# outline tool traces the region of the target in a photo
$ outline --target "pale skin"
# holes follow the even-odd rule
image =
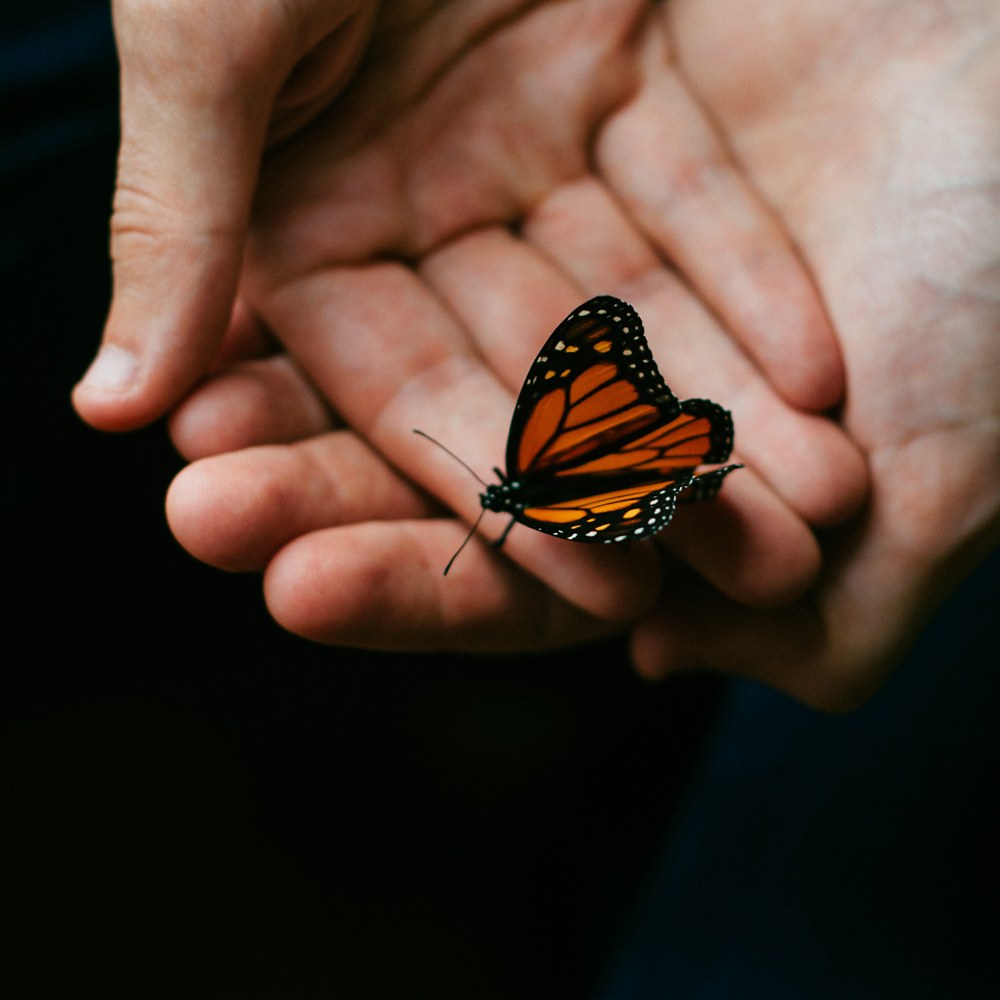
[[[900,37],[894,4],[719,4],[703,0],[650,9],[640,4],[566,4],[525,11],[452,4],[464,17],[424,20],[401,41],[377,21],[374,53],[343,100],[266,161],[237,306],[216,372],[172,416],[175,442],[195,462],[173,484],[167,509],[177,538],[203,560],[232,569],[264,569],[268,606],[283,625],[323,641],[398,648],[517,649],[560,644],[632,626],[635,663],[649,677],[696,662],[769,681],[814,704],[843,708],[875,688],[930,610],[996,538],[998,502],[995,153],[996,81],[989,78],[994,6],[954,26],[918,22],[935,4],[907,5],[913,35]],[[599,291],[621,295],[637,306],[666,379],[680,395],[709,395],[733,410],[743,471],[732,476],[719,502],[686,510],[660,538],[676,557],[663,562],[652,545],[596,550],[516,528],[503,555],[472,544],[446,580],[439,573],[463,534],[439,502],[472,520],[477,486],[458,465],[409,433],[415,425],[450,445],[483,474],[500,460],[514,394],[544,336],[580,300]],[[195,185],[177,182],[120,202],[115,301],[106,339],[139,359],[129,379],[78,388],[80,413],[100,427],[134,427],[162,412],[204,372],[218,351],[239,269],[225,249],[240,245],[239,191],[252,189],[254,170],[215,204],[228,174],[247,159],[245,143]],[[980,155],[974,177],[949,160],[958,205],[927,212],[926,192],[896,191],[883,168],[898,131],[919,112],[925,128],[900,161],[928,184],[956,145],[926,141],[950,109],[919,99],[921,85],[951,77],[963,110],[959,133]],[[175,292],[164,301],[150,252],[164,233]],[[916,38],[929,48],[906,87],[892,73]],[[273,330],[290,355],[240,361],[262,352],[258,316]],[[848,391],[842,429],[816,413],[841,397],[845,365]],[[910,210],[925,229],[919,256],[905,228]],[[889,98],[900,111],[873,128],[869,118]],[[225,137],[232,115],[195,134]],[[866,494],[866,463],[876,489],[864,514],[855,514]],[[256,147],[263,146],[267,115],[255,108]],[[926,317],[963,338],[959,353]],[[281,67],[265,77],[279,93]],[[331,408],[349,429],[331,430]]]
[[[808,598],[777,612],[750,611],[707,591],[667,587],[659,606],[633,632],[633,653],[642,672],[656,677],[688,656],[732,672],[761,678],[811,702],[836,708],[858,703],[880,684],[941,600],[1000,538],[1000,3],[862,2],[831,4],[762,3],[738,5],[716,1],[678,3],[668,10],[682,71],[722,126],[733,151],[794,236],[822,291],[843,352],[848,390],[841,424],[866,455],[871,481],[870,502],[861,516],[823,536],[824,568]],[[722,47],[733,54],[727,61],[708,58]]]

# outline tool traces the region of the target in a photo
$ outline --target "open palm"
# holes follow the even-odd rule
[[[636,630],[636,662],[651,676],[692,660],[769,681],[809,701],[830,706],[853,705],[880,683],[942,598],[1000,537],[1000,9],[997,4],[916,2],[830,3],[766,0],[748,4],[718,0],[677,0],[664,12],[683,74],[723,128],[731,149],[794,236],[821,289],[843,351],[848,384],[842,424],[867,457],[872,485],[869,505],[856,521],[823,535],[824,567],[819,584],[805,599],[782,611],[751,612],[697,585],[668,587],[658,609]]]
[[[481,543],[471,546],[446,580],[440,573],[466,530],[435,505],[441,501],[471,522],[478,508],[475,483],[457,464],[411,433],[417,427],[453,448],[485,476],[502,454],[515,393],[547,333],[581,300],[601,291],[617,294],[637,306],[666,379],[680,396],[710,396],[734,411],[738,455],[751,468],[732,478],[710,517],[680,516],[665,537],[684,559],[730,598],[762,607],[789,601],[810,585],[820,564],[811,526],[836,523],[857,507],[866,486],[859,454],[830,421],[808,412],[835,403],[843,385],[837,347],[811,283],[778,224],[739,172],[676,75],[656,9],[641,2],[572,2],[501,10],[481,3],[457,3],[413,19],[411,8],[387,6],[356,80],[326,114],[265,162],[242,286],[244,298],[289,352],[226,369],[175,413],[172,427],[181,451],[197,461],[173,484],[168,507],[174,532],[195,555],[230,569],[266,568],[265,589],[271,611],[288,628],[326,641],[396,648],[536,648],[618,629],[650,607],[661,589],[661,561],[652,543],[624,549],[575,545],[522,529],[513,531],[502,557]],[[234,342],[254,325],[243,311],[234,326]],[[346,430],[334,431],[319,396]],[[486,520],[483,529],[494,537],[503,525]]]

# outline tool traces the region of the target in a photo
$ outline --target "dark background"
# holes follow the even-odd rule
[[[131,436],[105,436],[84,426],[71,411],[68,394],[95,352],[110,295],[107,231],[116,146],[116,74],[107,8],[101,2],[7,2],[0,14],[0,298],[5,345],[5,569],[8,619],[0,782],[5,847],[0,857],[4,996],[80,995],[292,997],[585,997],[602,971],[693,769],[722,688],[713,678],[690,678],[650,687],[632,677],[620,641],[538,657],[395,656],[319,647],[282,632],[265,613],[258,576],[229,576],[196,563],[172,541],[162,512],[165,489],[182,464],[160,424]]]

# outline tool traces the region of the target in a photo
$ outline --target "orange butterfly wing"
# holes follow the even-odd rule
[[[630,305],[610,296],[599,296],[581,305],[560,324],[539,353],[522,388],[513,417],[507,447],[507,486],[490,489],[514,494],[518,500],[502,508],[491,501],[490,509],[509,509],[520,522],[547,533],[580,541],[619,541],[651,535],[670,522],[678,494],[693,484],[692,499],[704,499],[717,493],[726,474],[739,465],[695,476],[697,465],[726,461],[732,448],[733,434],[731,415],[712,401],[696,399],[680,402],[667,387],[654,362],[638,316]]]

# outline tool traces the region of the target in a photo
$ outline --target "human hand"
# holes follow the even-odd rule
[[[121,66],[121,146],[111,231],[114,297],[101,352],[73,394],[76,408],[85,421],[105,430],[131,430],[162,416],[205,375],[214,361],[227,328],[241,270],[248,219],[263,150],[300,130],[330,104],[351,76],[372,32],[378,4],[373,0],[113,0],[113,14]]]
[[[848,380],[843,425],[867,456],[872,484],[870,504],[859,519],[821,536],[825,564],[817,587],[794,606],[765,612],[741,607],[684,574],[666,586],[658,607],[633,632],[633,657],[644,674],[653,677],[693,663],[761,679],[815,705],[839,709],[859,703],[881,683],[946,594],[1000,538],[1000,45],[1000,9],[996,4],[916,2],[839,3],[792,0],[675,0],[666,12],[682,70],[723,129],[736,156],[794,236],[821,288],[842,347]]]
[[[471,544],[446,580],[439,574],[465,533],[461,524],[438,517],[428,494],[473,520],[477,491],[462,468],[410,433],[417,426],[485,472],[500,458],[515,394],[538,348],[563,316],[594,292],[613,292],[637,305],[664,376],[680,396],[708,395],[734,411],[739,456],[752,468],[731,477],[708,525],[684,511],[663,537],[683,558],[732,599],[763,607],[791,599],[812,583],[819,553],[809,526],[837,523],[856,507],[866,487],[861,458],[832,423],[796,407],[819,409],[834,402],[842,391],[837,349],[813,288],[780,228],[735,167],[673,70],[663,35],[645,4],[577,2],[490,13],[468,35],[443,31],[437,13],[405,36],[375,31],[370,56],[344,99],[303,134],[272,154],[263,175],[242,293],[292,355],[245,363],[212,379],[176,412],[171,427],[181,452],[197,461],[172,486],[167,508],[175,535],[199,558],[232,569],[266,568],[265,593],[274,617],[293,630],[325,641],[396,648],[540,648],[617,629],[649,607],[660,588],[660,561],[652,545],[595,548],[515,529],[505,549],[513,564],[481,544]],[[332,427],[320,396],[352,430],[306,439]],[[642,228],[633,222],[602,178],[611,177]],[[697,295],[664,263],[661,251],[678,263]],[[269,446],[220,455],[255,443]]]

